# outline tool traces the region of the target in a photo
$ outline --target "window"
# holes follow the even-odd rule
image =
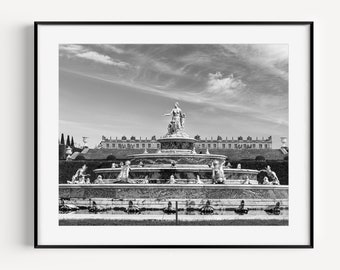
[[[202,148],[205,148],[205,144],[202,144]]]
[[[215,144],[212,145],[214,146],[212,147],[217,148],[217,145]]]
[[[142,147],[143,148],[145,148],[145,144],[143,142]]]
[[[148,144],[148,148],[151,148],[151,144]]]
[[[110,148],[109,144],[106,144],[106,148]]]
[[[256,148],[256,144],[253,144],[253,148]]]
[[[121,148],[121,144],[119,142],[118,147],[119,148]]]
[[[139,148],[139,144],[137,142],[136,147],[137,148]]]
[[[238,148],[237,144],[234,144],[234,148],[237,149]]]
[[[225,149],[226,147],[226,145],[224,144],[222,144],[222,148]]]
[[[243,148],[246,149],[247,147],[247,145],[245,144],[243,144]]]
[[[115,148],[115,144],[113,142],[112,147],[113,148]]]
[[[259,148],[262,149],[262,144],[259,144]]]
[[[266,143],[265,146],[266,150],[268,147],[268,145]]]
[[[228,148],[231,149],[231,144],[228,144]]]
[[[210,146],[212,145],[208,144],[208,148],[212,147]]]

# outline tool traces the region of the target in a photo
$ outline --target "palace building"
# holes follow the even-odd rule
[[[272,136],[265,138],[260,139],[257,137],[254,139],[248,135],[245,139],[241,136],[234,138],[232,137],[231,139],[227,137],[224,140],[220,135],[214,140],[212,136],[209,140],[208,138],[203,139],[198,135],[195,136],[196,141],[194,144],[195,148],[199,150],[200,149],[272,149]],[[115,139],[109,138],[102,136],[102,140],[99,144],[99,148],[108,149],[160,149],[160,144],[157,140],[156,136],[154,136],[150,139],[147,138],[143,139],[140,137],[139,139],[132,135],[129,140],[125,135],[119,140],[117,136]]]

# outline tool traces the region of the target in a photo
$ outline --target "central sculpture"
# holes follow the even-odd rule
[[[168,125],[168,131],[166,135],[165,134],[165,138],[176,137],[180,137],[189,138],[189,135],[184,132],[184,127],[186,115],[184,114],[179,106],[179,102],[176,102],[173,109],[172,109],[170,113],[166,113],[162,115],[165,116],[170,116],[172,117],[170,122]]]

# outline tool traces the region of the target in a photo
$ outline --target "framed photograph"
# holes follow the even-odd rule
[[[313,22],[35,22],[35,248],[313,248]]]

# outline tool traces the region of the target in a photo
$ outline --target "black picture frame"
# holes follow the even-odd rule
[[[78,249],[89,248],[93,249],[102,248],[107,248],[124,249],[129,248],[134,249],[138,248],[149,249],[168,249],[172,248],[189,249],[204,249],[208,248],[219,249],[307,249],[314,248],[314,156],[314,111],[313,107],[314,101],[314,21],[223,21],[117,21],[113,22],[103,21],[36,21],[34,24],[34,124],[34,201],[34,248],[45,249],[67,248],[69,249],[80,248]],[[309,221],[310,225],[309,244],[303,245],[43,245],[39,244],[38,231],[38,168],[38,101],[38,39],[39,33],[37,28],[41,25],[86,25],[90,26],[97,25],[160,25],[242,25],[269,26],[277,26],[281,25],[288,26],[309,26],[310,31],[309,36],[309,47],[310,53],[309,57],[310,63],[309,71],[310,83],[310,98],[309,102],[310,112],[309,110],[310,117],[309,121],[310,127],[310,158],[309,162],[310,170],[310,207],[309,211],[310,217]]]

